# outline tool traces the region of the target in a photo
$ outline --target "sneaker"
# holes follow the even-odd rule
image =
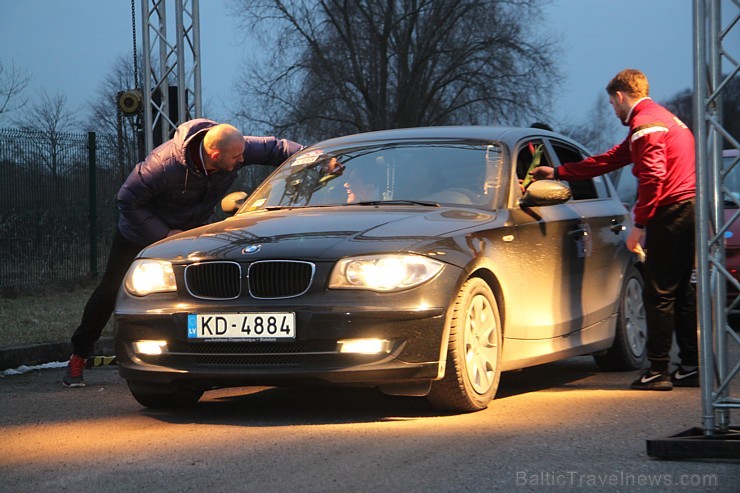
[[[698,367],[684,367],[677,364],[677,368],[670,376],[672,384],[677,387],[700,387],[699,376],[699,372]]]
[[[70,358],[65,375],[62,381],[64,386],[69,388],[80,387],[84,387],[85,383],[83,378],[83,374],[87,359],[73,354]]]
[[[672,390],[673,386],[671,382],[671,379],[667,371],[659,372],[648,369],[644,371],[640,378],[631,383],[630,388],[638,390],[648,390],[667,391]]]

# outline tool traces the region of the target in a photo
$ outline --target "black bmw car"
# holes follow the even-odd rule
[[[639,263],[623,244],[632,220],[606,176],[579,182],[528,181],[528,169],[583,159],[587,153],[579,144],[555,133],[532,128],[438,127],[382,131],[326,140],[303,150],[284,163],[226,220],[173,236],[144,249],[132,265],[117,298],[115,336],[119,370],[135,398],[146,407],[173,407],[195,403],[208,389],[254,385],[337,384],[376,387],[387,394],[424,396],[439,409],[467,412],[485,408],[496,393],[501,372],[589,353],[603,369],[639,369],[645,361],[646,334]]]

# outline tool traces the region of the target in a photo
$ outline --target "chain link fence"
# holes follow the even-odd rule
[[[57,134],[0,128],[0,294],[46,288],[95,278],[104,271],[107,256],[117,220],[116,194],[137,161],[138,147],[116,136],[92,133],[82,134]],[[231,190],[252,191],[273,169],[265,166],[247,166]],[[216,213],[213,220],[224,218],[223,213]]]
[[[90,134],[55,134],[7,129],[0,129],[0,290],[25,290],[48,286],[60,282],[74,282],[95,276],[103,268],[116,219],[115,194],[132,166],[121,167],[121,148],[114,138]]]

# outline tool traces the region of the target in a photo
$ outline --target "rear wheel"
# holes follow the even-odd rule
[[[595,362],[603,371],[626,371],[639,369],[643,367],[646,361],[647,326],[643,298],[643,281],[642,276],[636,268],[630,267],[626,275],[620,295],[617,325],[614,342],[611,348],[602,354],[594,355]]]
[[[142,382],[131,381],[127,381],[131,393],[138,403],[146,407],[151,408],[173,408],[184,407],[195,404],[200,398],[204,392],[200,390],[189,389]]]
[[[432,405],[439,409],[460,412],[471,412],[486,408],[495,394],[500,380],[500,364],[502,349],[502,336],[498,306],[490,287],[480,278],[471,278],[462,287],[456,299],[451,320],[446,370],[443,379],[433,382],[431,390],[427,398]]]

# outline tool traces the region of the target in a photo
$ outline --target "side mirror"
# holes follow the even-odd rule
[[[572,197],[571,190],[561,182],[549,180],[542,180],[531,183],[526,190],[524,195],[520,200],[520,207],[545,206],[561,204],[567,202]]]
[[[229,194],[224,197],[221,201],[221,208],[224,213],[231,214],[235,213],[243,204],[248,196],[245,192],[241,191],[237,191]]]

